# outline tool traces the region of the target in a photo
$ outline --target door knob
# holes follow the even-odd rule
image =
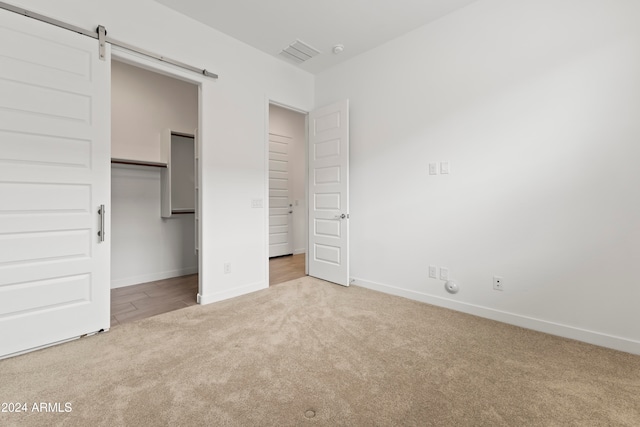
[[[345,219],[346,217],[346,216],[344,213],[340,215],[337,215],[336,214],[335,219]]]
[[[289,213],[290,214],[294,211],[291,210],[287,212]]]

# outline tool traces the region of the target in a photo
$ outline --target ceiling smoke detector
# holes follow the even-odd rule
[[[280,53],[280,55],[295,62],[299,64],[304,62],[320,54],[320,51],[314,48],[299,40],[297,40],[284,49]]]
[[[338,44],[333,47],[333,53],[337,55],[338,54],[342,53],[344,50],[344,45],[340,44]]]

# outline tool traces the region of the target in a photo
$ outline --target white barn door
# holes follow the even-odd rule
[[[308,268],[309,275],[345,286],[349,286],[349,101],[345,100],[309,113],[309,243]]]
[[[100,205],[108,205],[110,196],[110,52],[107,44],[106,61],[100,61],[97,40],[0,9],[0,111],[0,358],[75,338],[110,327],[110,252],[109,235],[104,242],[97,234],[103,224],[108,234],[109,218],[98,214]]]

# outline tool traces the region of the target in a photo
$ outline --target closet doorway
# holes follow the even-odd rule
[[[269,286],[305,276],[306,272],[307,225],[306,170],[306,114],[302,113],[271,103],[269,109],[268,163],[269,219]]]
[[[132,65],[114,60],[112,64],[112,113],[111,146],[112,152],[111,197],[111,285],[112,291],[111,326],[197,304],[198,280],[196,185],[198,173],[196,167],[198,149],[195,134],[198,124],[198,86],[194,84]]]

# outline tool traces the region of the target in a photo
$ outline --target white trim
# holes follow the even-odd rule
[[[306,115],[310,112],[309,111],[299,108],[286,104],[275,101],[267,96],[268,100],[268,103],[275,106],[279,107],[296,112],[301,114]]]
[[[270,280],[269,256],[270,252],[269,243],[269,210],[270,206],[269,187],[269,152],[270,130],[270,106],[271,102],[269,97],[265,95],[265,126],[263,147],[264,165],[264,204],[263,202],[264,209],[263,213],[264,227],[264,234],[263,236],[265,275],[263,279],[266,283],[268,288]]]
[[[257,283],[251,284],[230,290],[229,290],[208,295],[204,295],[198,294],[197,298],[199,303],[203,305],[217,302],[233,298],[254,292],[270,288],[268,282],[259,282]]]
[[[177,277],[194,274],[198,273],[198,268],[195,266],[182,269],[168,271],[149,274],[135,276],[114,280],[111,281],[111,289],[113,289],[130,286],[138,284],[160,280]]]
[[[410,290],[357,278],[353,278],[351,282],[353,285],[434,305],[477,316],[541,332],[588,343],[621,351],[640,355],[640,342],[621,337],[614,336],[561,324],[538,319],[453,300]]]
[[[302,254],[306,254],[306,248],[301,248],[297,249],[294,249],[294,250],[293,254],[296,255]]]
[[[143,56],[117,46],[112,46],[111,59],[119,61],[157,73],[194,84],[198,86],[198,133],[200,156],[200,164],[202,164],[202,150],[203,142],[207,136],[209,130],[204,119],[204,97],[203,84],[215,82],[209,78],[188,71],[158,60]],[[204,191],[202,179],[202,173],[201,168],[198,172],[197,181],[197,185],[200,190],[197,205],[200,210],[198,216],[200,223],[198,240],[199,244],[198,257],[198,266],[202,266],[204,259],[204,246],[203,232],[205,225],[203,220],[202,199]],[[203,285],[206,279],[204,273],[204,269],[200,269],[198,279],[198,302],[200,299],[200,295],[203,291]]]
[[[309,112],[305,116],[305,130],[304,134],[305,136],[304,147],[305,169],[305,210],[304,214],[306,219],[304,223],[305,227],[304,233],[305,239],[305,275],[309,275],[309,211],[309,137]]]

